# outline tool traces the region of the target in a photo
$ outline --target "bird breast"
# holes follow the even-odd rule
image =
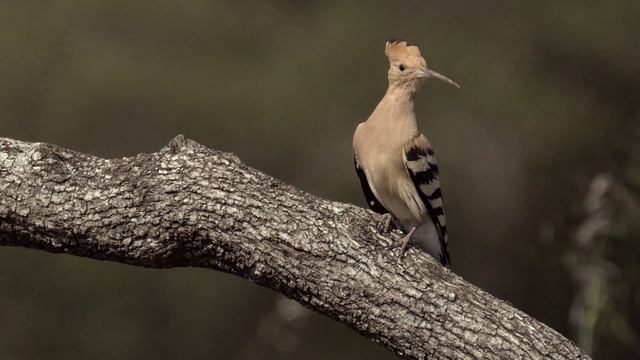
[[[406,170],[402,157],[402,146],[391,148],[383,147],[367,153],[376,155],[374,156],[366,156],[359,160],[367,176],[372,191],[376,197],[382,204],[407,230],[421,222],[425,211],[424,207]]]

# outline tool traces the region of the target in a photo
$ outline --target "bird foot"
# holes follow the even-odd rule
[[[403,238],[387,247],[387,250],[392,250],[396,248],[400,247],[399,259],[403,258],[406,251],[406,248],[413,235],[416,230],[416,227],[413,227]]]
[[[377,225],[377,228],[379,232],[384,233],[388,233],[391,229],[392,221],[392,217],[390,213],[386,213],[382,215],[382,218]]]

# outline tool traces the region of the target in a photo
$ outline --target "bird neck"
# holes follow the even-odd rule
[[[409,108],[413,111],[415,95],[417,90],[417,85],[413,82],[406,82],[400,83],[396,82],[394,83],[390,83],[383,99],[386,99],[390,102],[395,104],[399,106],[404,106]]]
[[[400,97],[405,97],[413,99],[421,83],[420,81],[415,79],[399,80],[395,80],[389,79],[389,83],[386,95],[390,95],[389,94]]]
[[[405,129],[412,132],[417,131],[417,126],[414,108],[414,99],[416,91],[416,86],[404,82],[403,84],[391,83],[388,88],[386,93],[374,111],[370,119],[376,122],[384,123],[388,126],[395,126],[400,125]]]

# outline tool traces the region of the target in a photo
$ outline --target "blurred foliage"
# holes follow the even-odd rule
[[[572,246],[569,232],[557,231],[579,207],[592,175],[616,167],[629,144],[625,136],[640,118],[640,2],[634,0],[510,2],[415,1],[393,2],[290,1],[254,2],[187,0],[179,1],[41,1],[0,1],[0,136],[55,143],[80,151],[113,158],[157,150],[180,132],[208,146],[234,152],[251,165],[310,192],[336,200],[365,205],[352,166],[351,137],[356,124],[366,118],[385,91],[387,63],[382,50],[387,37],[403,37],[419,45],[430,66],[462,84],[460,91],[435,82],[426,84],[418,96],[417,111],[422,130],[430,137],[438,155],[447,208],[454,272],[571,337],[568,315],[575,289],[561,256]],[[184,269],[158,271],[2,247],[0,259],[0,359],[109,358],[238,358],[259,326],[258,322],[277,302],[275,294],[245,281],[211,271]],[[311,315],[306,326],[299,328],[299,343],[283,352],[262,354],[263,358],[391,358],[388,352],[321,316]],[[618,338],[614,330],[606,330],[608,340]]]
[[[577,344],[597,357],[608,358],[640,358],[640,247],[638,243],[640,232],[640,178],[636,176],[640,170],[640,131],[628,133],[629,145],[621,156],[626,161],[610,173],[598,174],[592,181],[586,196],[584,207],[586,215],[585,219],[577,229],[574,239],[574,249],[567,254],[567,264],[577,285],[577,291],[571,309],[571,322],[575,330]]]

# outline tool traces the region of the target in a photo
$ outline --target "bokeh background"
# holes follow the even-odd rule
[[[439,160],[447,210],[454,272],[489,292],[509,302],[579,343],[597,358],[640,359],[640,201],[640,4],[637,0],[512,2],[506,1],[289,1],[257,2],[188,0],[174,1],[68,1],[0,1],[0,136],[59,144],[75,150],[105,157],[121,157],[158,150],[180,132],[210,147],[235,152],[249,165],[322,197],[365,206],[352,164],[351,137],[357,122],[364,121],[385,91],[387,63],[383,53],[385,39],[398,36],[419,45],[431,67],[462,84],[460,91],[439,82],[427,82],[416,100],[420,126],[434,144]],[[273,292],[229,275],[201,269],[153,270],[16,248],[0,248],[0,359],[390,359],[393,354],[329,319],[302,310]]]

